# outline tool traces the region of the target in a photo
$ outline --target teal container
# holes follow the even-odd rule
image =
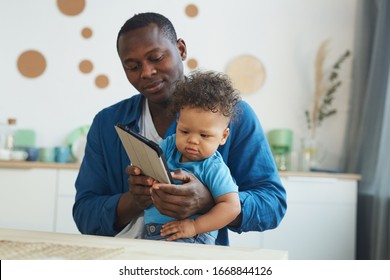
[[[275,162],[279,171],[287,171],[291,170],[291,153],[293,145],[293,133],[291,129],[273,129],[268,132],[267,136],[270,147],[275,160]]]
[[[67,146],[58,146],[56,147],[55,148],[55,161],[59,163],[69,163],[71,160],[71,151],[69,147]]]

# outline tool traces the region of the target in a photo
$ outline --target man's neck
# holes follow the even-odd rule
[[[175,119],[175,115],[172,112],[170,108],[170,103],[158,104],[149,102],[148,105],[149,105],[149,109],[155,128],[158,133],[160,137],[164,138],[164,136],[169,127]]]

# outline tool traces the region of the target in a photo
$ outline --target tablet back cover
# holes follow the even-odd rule
[[[116,125],[115,128],[123,145],[128,156],[131,161],[131,164],[138,167],[142,170],[143,174],[151,177],[162,183],[171,183],[170,173],[167,173],[167,168],[160,150],[158,144],[155,143],[147,139],[136,133],[126,129],[119,125]]]

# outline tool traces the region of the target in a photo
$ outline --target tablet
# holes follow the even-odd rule
[[[116,124],[115,128],[130,160],[132,165],[139,167],[142,171],[143,174],[151,177],[162,183],[166,183],[168,184],[173,183],[173,181],[161,148],[158,144],[131,130],[127,126],[120,124]]]

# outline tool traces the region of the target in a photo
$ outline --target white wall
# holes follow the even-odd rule
[[[0,57],[0,122],[5,122],[8,117],[16,117],[20,128],[34,128],[38,134],[37,142],[38,146],[52,146],[62,144],[74,129],[90,122],[97,111],[136,92],[127,82],[116,53],[115,43],[118,30],[129,17],[138,12],[151,11],[159,12],[171,19],[177,30],[178,36],[184,38],[187,44],[189,58],[196,58],[202,68],[224,71],[228,62],[237,55],[246,54],[254,55],[261,60],[265,67],[266,77],[263,87],[255,93],[243,96],[254,108],[261,121],[265,131],[275,128],[290,128],[294,130],[295,147],[298,148],[299,138],[305,134],[304,110],[309,106],[313,93],[314,82],[313,78],[315,54],[320,43],[327,38],[331,39],[327,63],[332,64],[339,55],[347,49],[353,50],[353,42],[356,0],[244,0],[240,1],[212,0],[195,0],[191,1],[175,0],[164,1],[158,0],[86,0],[86,8],[82,14],[71,17],[61,14],[54,0],[20,0],[16,1],[0,0],[0,36],[1,40]],[[337,93],[334,104],[339,110],[337,115],[325,121],[319,133],[327,148],[328,154],[324,167],[337,168],[345,132],[348,106],[351,60],[343,66],[343,86]],[[16,62],[20,54],[27,49],[37,49],[46,56],[47,68],[43,75],[34,79],[26,79],[17,71]],[[93,82],[98,74],[106,74],[111,81],[106,89],[98,89]],[[94,65],[93,73],[83,74],[78,69],[79,62],[84,59],[90,59]],[[199,7],[199,15],[194,18],[187,17],[184,10],[187,5],[194,3]],[[80,35],[81,29],[88,26],[95,32],[89,40]]]

